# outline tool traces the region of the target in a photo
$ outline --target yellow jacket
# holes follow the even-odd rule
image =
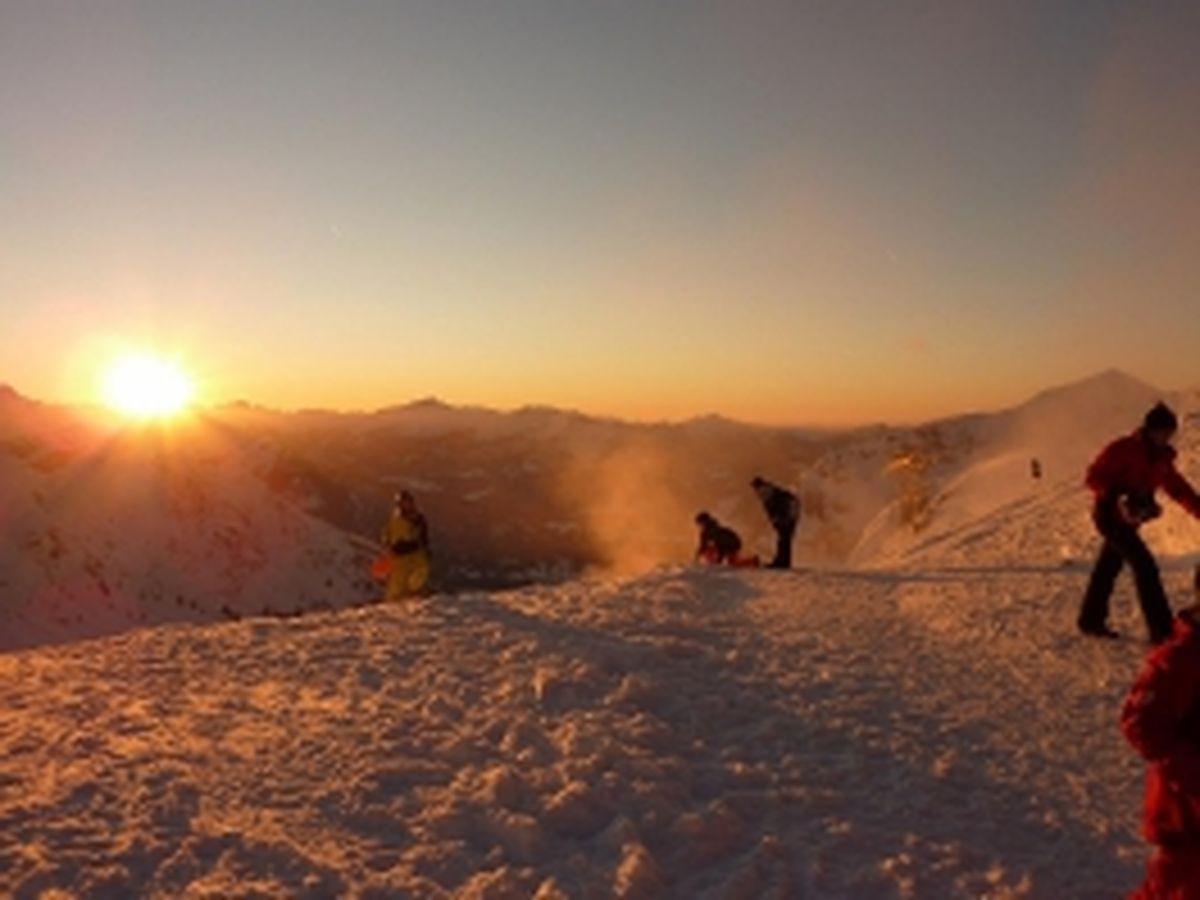
[[[419,515],[413,519],[409,519],[397,510],[392,514],[381,535],[381,540],[393,558],[387,586],[387,599],[391,600],[419,594],[427,587],[431,568],[427,525],[423,516]]]

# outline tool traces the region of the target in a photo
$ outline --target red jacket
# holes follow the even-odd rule
[[[1161,487],[1173,499],[1195,516],[1200,519],[1200,496],[1175,468],[1176,451],[1171,446],[1157,447],[1150,443],[1140,430],[1112,442],[1097,456],[1087,471],[1086,484],[1095,494],[1098,500],[1106,496],[1135,493],[1150,495]]]
[[[1152,652],[1126,700],[1121,714],[1121,727],[1125,736],[1138,752],[1151,763],[1146,780],[1143,829],[1148,840],[1156,844],[1200,846],[1200,628],[1184,614],[1175,619],[1175,631],[1171,638]]]

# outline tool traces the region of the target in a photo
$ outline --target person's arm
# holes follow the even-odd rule
[[[1200,793],[1200,747],[1185,729],[1185,721],[1200,701],[1200,663],[1181,659],[1177,651],[1174,658],[1157,658],[1150,662],[1136,681],[1124,704],[1121,716],[1121,729],[1129,743],[1147,760],[1159,764],[1168,783],[1176,785],[1188,793]],[[1178,651],[1196,653],[1195,644],[1190,647],[1172,647]]]
[[[1172,462],[1168,467],[1163,483],[1163,487],[1166,493],[1196,518],[1200,518],[1200,496],[1186,479],[1178,471]]]

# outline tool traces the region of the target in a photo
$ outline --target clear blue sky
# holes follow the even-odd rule
[[[819,422],[908,419],[1012,402],[1046,385],[1116,365],[1168,388],[1200,382],[1200,4],[1093,2],[424,2],[2,2],[0,13],[0,380],[46,400],[90,399],[105,355],[130,344],[180,355],[213,401],[241,397],[277,406],[373,407],[426,394],[505,407],[535,401],[642,418],[716,412],[766,421]]]

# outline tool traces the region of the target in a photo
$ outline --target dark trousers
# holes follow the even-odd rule
[[[796,522],[788,522],[774,523],[777,539],[777,543],[775,555],[768,567],[772,568],[787,569],[791,567],[792,561],[792,545],[796,527]]]
[[[1091,575],[1078,620],[1079,626],[1087,631],[1104,627],[1107,623],[1110,599],[1116,579],[1126,562],[1133,569],[1140,605],[1152,640],[1164,638],[1172,632],[1173,626],[1172,616],[1155,559],[1135,528],[1106,511],[1098,511],[1094,517],[1096,525],[1104,539],[1104,543]]]

